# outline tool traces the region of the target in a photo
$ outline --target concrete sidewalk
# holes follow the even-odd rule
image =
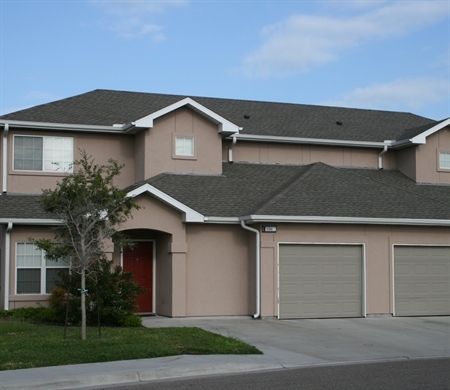
[[[168,378],[244,372],[306,366],[360,363],[443,357],[450,357],[450,317],[436,317],[396,318],[388,317],[348,319],[302,320],[254,320],[248,317],[224,317],[175,319],[160,317],[147,317],[142,320],[145,327],[195,326],[227,336],[232,336],[254,345],[265,355],[242,355],[184,356],[53,367],[6,371],[0,371],[0,389],[69,389],[126,383],[135,383]]]

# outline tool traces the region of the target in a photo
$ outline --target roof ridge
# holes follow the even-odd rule
[[[258,210],[262,209],[262,208],[274,203],[287,192],[302,179],[306,178],[310,175],[312,170],[317,166],[321,164],[326,165],[320,162],[316,162],[318,163],[314,163],[302,166],[299,166],[299,168],[303,168],[307,167],[307,170],[298,172],[294,175],[288,180],[273,191],[263,200],[256,204],[254,208],[248,214],[257,214]]]
[[[331,167],[334,168],[334,169],[347,172],[349,174],[363,178],[382,185],[388,187],[403,191],[426,199],[429,200],[435,201],[444,204],[448,204],[448,202],[445,202],[439,199],[422,194],[418,192],[406,189],[399,186],[388,183],[356,173],[357,172],[352,172],[343,168],[335,167]],[[411,179],[407,176],[397,169],[394,170],[398,172],[407,178],[412,181],[414,185],[418,185],[415,181]]]

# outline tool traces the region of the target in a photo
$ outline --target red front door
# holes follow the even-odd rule
[[[123,260],[123,267],[124,271],[133,273],[134,277],[133,276],[134,281],[146,289],[146,293],[139,295],[136,304],[138,307],[136,312],[143,313],[147,312],[149,313],[153,311],[152,303],[153,299],[153,246],[152,242],[137,242],[135,246],[130,249],[128,248],[124,249]]]

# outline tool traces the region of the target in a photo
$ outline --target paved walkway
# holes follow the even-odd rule
[[[0,389],[72,389],[84,387],[136,382],[179,377],[243,372],[317,365],[329,365],[444,357],[450,357],[450,317],[435,317],[395,318],[387,317],[351,319],[301,320],[254,320],[248,317],[225,317],[182,319],[173,319],[161,317],[145,317],[142,324],[147,327],[195,326],[227,336],[232,336],[254,345],[265,355],[215,355],[209,356],[187,355],[172,357],[53,367],[6,371],[0,371]]]

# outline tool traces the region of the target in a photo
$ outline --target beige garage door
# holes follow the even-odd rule
[[[428,247],[406,246],[397,246],[394,250],[394,270],[395,316],[450,315],[450,247]]]
[[[284,244],[280,246],[279,263],[279,293],[280,299],[279,318],[283,319],[294,318],[323,318],[346,317],[362,317],[362,251],[361,246],[338,245],[320,245]]]

